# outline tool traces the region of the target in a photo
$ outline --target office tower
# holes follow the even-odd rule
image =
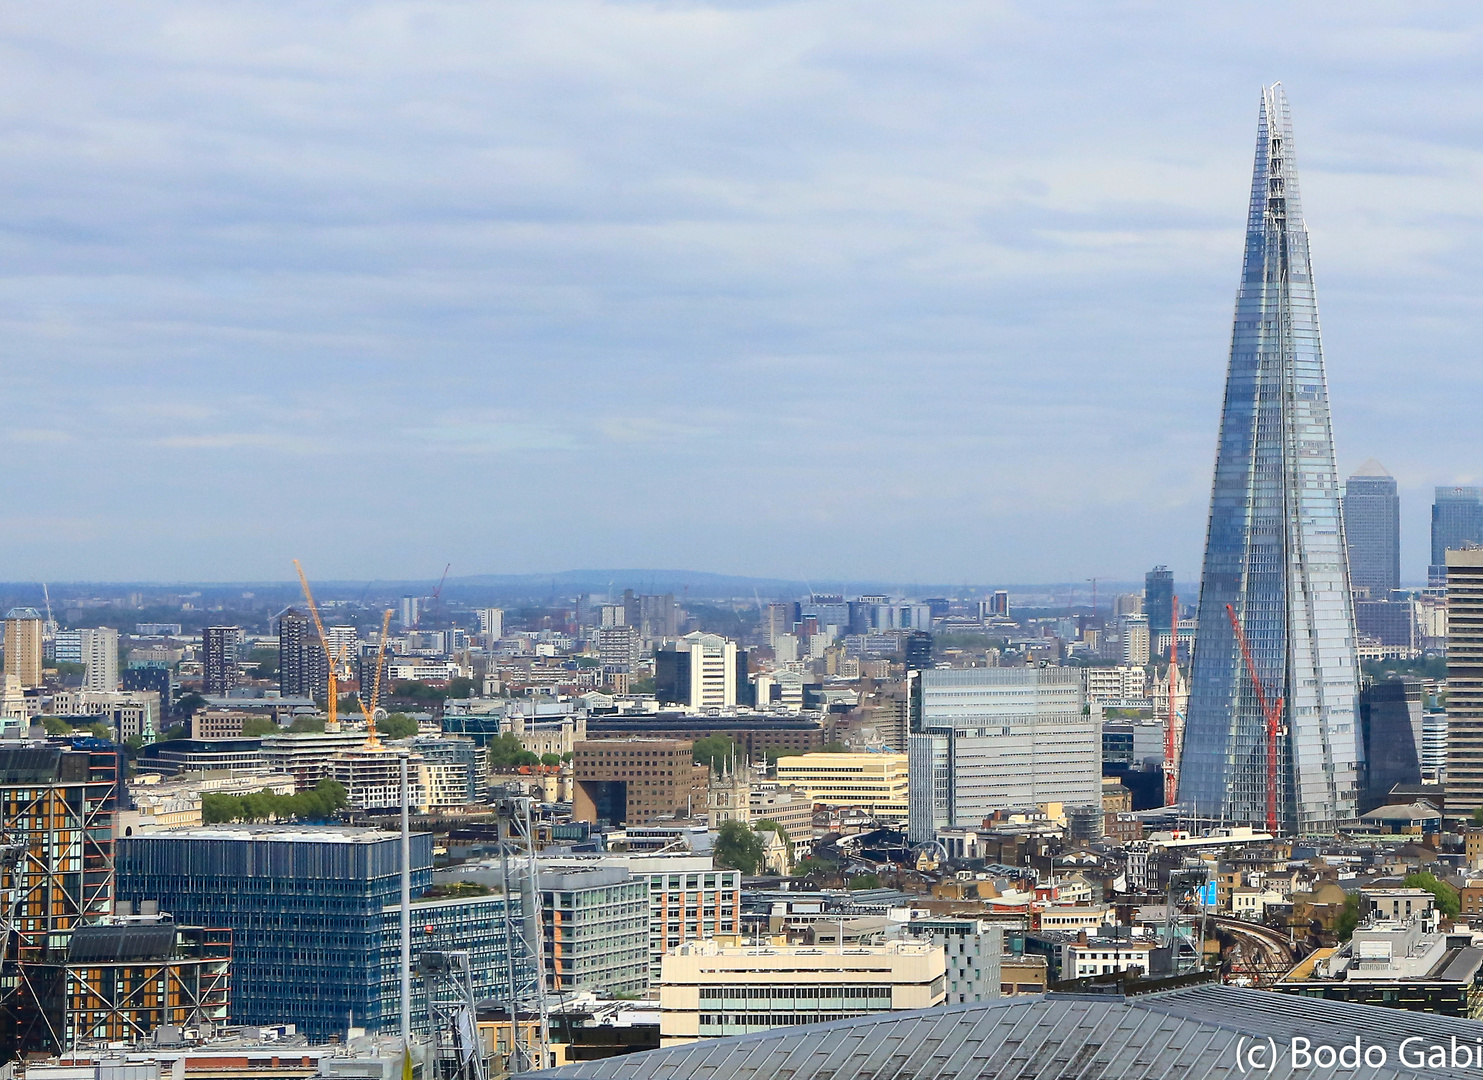
[[[774,602],[768,604],[765,614],[764,630],[769,647],[775,647],[779,637],[792,633],[793,628],[800,618],[800,605],[796,602]]]
[[[1099,718],[1088,714],[1080,670],[1074,667],[932,669],[913,677],[913,731],[908,740],[910,779],[910,839],[928,843],[940,827],[979,824],[999,810],[1032,808],[1053,802],[1068,806],[1101,804],[1101,739]]]
[[[1474,544],[1483,544],[1483,487],[1436,487],[1432,514],[1430,584],[1441,585],[1447,577],[1446,551],[1459,550]]]
[[[735,642],[715,634],[695,632],[678,639],[671,647],[655,651],[655,673],[656,695],[660,703],[684,705],[692,709],[731,708],[737,705],[741,689],[747,685],[746,652],[738,650]]]
[[[478,609],[480,632],[486,638],[486,646],[491,645],[504,636],[504,610],[496,607]]]
[[[285,697],[306,697],[311,695],[306,675],[305,653],[310,644],[309,626],[310,619],[295,609],[290,608],[279,617],[279,656],[278,677],[280,694]]]
[[[1361,636],[1383,645],[1411,647],[1415,644],[1416,620],[1414,606],[1410,600],[1367,599],[1355,599],[1356,630]]]
[[[132,663],[122,672],[122,683],[124,691],[141,692],[153,692],[158,695],[158,717],[161,728],[168,727],[173,705],[171,674],[169,666],[163,662],[147,661],[138,664]]]
[[[1466,819],[1483,804],[1483,548],[1445,550],[1448,610],[1445,805],[1448,818]]]
[[[1149,653],[1146,659],[1151,663],[1167,658],[1167,654],[1160,656],[1156,650],[1160,632],[1164,633],[1166,641],[1173,616],[1174,588],[1172,571],[1161,565],[1148,572],[1145,577],[1145,588],[1143,600],[1143,611],[1147,617],[1149,632]]]
[[[415,628],[419,622],[421,611],[421,598],[408,595],[401,598],[399,612],[399,621],[403,630]]]
[[[4,629],[4,674],[16,677],[23,690],[42,686],[43,636],[43,620],[36,608],[16,607],[6,613]]]
[[[909,633],[904,640],[904,666],[907,671],[921,671],[933,667],[933,639],[931,633],[917,630]]]
[[[52,659],[57,663],[83,664],[82,636],[83,631],[79,629],[59,630],[53,639]]]
[[[1390,790],[1398,784],[1417,785],[1422,780],[1421,759],[1423,732],[1422,683],[1417,678],[1393,678],[1371,683],[1363,688],[1360,697],[1360,712],[1367,772],[1364,812],[1387,803]]]
[[[1198,614],[1198,631],[1179,780],[1178,800],[1203,818],[1265,827],[1269,819],[1269,788],[1275,787],[1274,823],[1286,832],[1326,833],[1358,814],[1362,761],[1356,702],[1358,690],[1355,622],[1342,537],[1338,485],[1307,235],[1301,211],[1288,104],[1279,83],[1263,91],[1242,283],[1238,295],[1216,464]],[[1227,610],[1228,604],[1242,628],[1269,703],[1283,703],[1273,750],[1269,755],[1267,722]]]
[[[17,901],[15,926],[0,980],[0,995],[8,999],[0,1053],[12,1060],[21,1046],[35,1046],[48,1028],[61,1029],[62,1017],[41,1014],[47,1003],[28,996],[15,997],[55,954],[60,935],[76,926],[108,916],[113,911],[114,819],[121,794],[122,754],[112,750],[71,750],[56,745],[12,745],[0,747],[0,810],[8,832],[25,840],[27,855],[17,869],[0,873],[0,891]]]
[[[1143,614],[1143,598],[1141,594],[1133,593],[1129,594],[1120,594],[1115,597],[1112,606],[1112,613],[1115,618],[1122,618],[1126,616],[1139,615]]]
[[[238,654],[242,633],[241,628],[234,626],[212,626],[203,630],[203,690],[206,695],[224,696],[238,685]]]
[[[118,840],[117,896],[135,906],[156,898],[181,921],[233,931],[231,1022],[256,1025],[288,1021],[316,1042],[342,1035],[350,1021],[371,1031],[396,1030],[398,1014],[399,892],[399,838],[370,828],[279,826],[222,825],[142,834]],[[477,1000],[497,996],[505,983],[506,928],[502,896],[483,896],[443,900],[416,900],[412,919],[418,935],[413,950],[469,949]],[[432,835],[415,832],[411,838],[412,895],[420,898],[431,882]],[[419,1004],[413,1004],[413,1020],[420,1028],[426,1018]],[[413,1003],[423,1000],[414,971]]]
[[[843,753],[816,752],[777,758],[776,773],[779,782],[802,790],[814,804],[861,810],[880,820],[898,822],[905,820],[908,813],[909,776],[907,753]]]
[[[693,762],[691,740],[609,738],[579,742],[574,745],[574,820],[643,826],[657,818],[702,812],[706,802],[706,767]]]
[[[625,625],[601,627],[596,634],[596,644],[599,658],[603,667],[623,671],[631,670],[640,657],[640,646],[637,627]]]
[[[586,992],[607,995],[639,995],[649,988],[649,887],[647,881],[632,878],[624,866],[599,867],[542,869],[539,874],[546,967],[552,986],[562,995]],[[491,885],[498,885],[498,875],[492,869],[485,880]]]
[[[1009,593],[1005,590],[998,590],[993,593],[989,600],[985,602],[987,607],[983,614],[988,617],[995,617],[1008,618],[1010,614],[1010,606]]]
[[[81,629],[80,634],[81,661],[85,666],[83,690],[110,691],[118,690],[119,636],[117,630],[111,628]]]
[[[1366,594],[1374,600],[1388,600],[1390,592],[1400,588],[1399,554],[1400,550],[1400,509],[1396,481],[1376,460],[1370,458],[1346,482],[1342,505],[1351,587],[1357,594]]]
[[[675,636],[678,632],[678,609],[672,594],[648,595],[639,598],[639,625],[641,637],[647,639],[667,638]]]

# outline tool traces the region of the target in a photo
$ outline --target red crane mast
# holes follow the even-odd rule
[[[1284,698],[1278,697],[1274,702],[1269,704],[1262,682],[1258,674],[1246,636],[1232,604],[1226,604],[1226,611],[1236,636],[1251,680],[1266,721],[1267,749],[1267,821],[1268,831],[1275,836],[1278,830],[1276,799],[1277,795],[1277,742]]]

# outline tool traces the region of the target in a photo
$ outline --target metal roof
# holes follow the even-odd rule
[[[1453,1036],[1477,1055],[1483,1044],[1483,1023],[1214,984],[1134,996],[1056,993],[905,1013],[886,1013],[831,1023],[708,1040],[528,1074],[546,1080],[1034,1080],[1234,1080],[1254,1069],[1238,1064],[1238,1052],[1271,1039],[1277,1051],[1276,1069],[1257,1071],[1264,1080],[1338,1080],[1362,1074],[1369,1080],[1415,1080],[1416,1071],[1399,1061],[1399,1043],[1415,1035],[1423,1042],[1408,1045],[1408,1054],[1435,1043],[1448,1047]],[[1344,1069],[1341,1064],[1293,1068],[1291,1040],[1298,1036],[1318,1045],[1380,1047],[1385,1053],[1385,1066]],[[1477,1077],[1477,1070],[1443,1067],[1422,1070],[1437,1077]]]

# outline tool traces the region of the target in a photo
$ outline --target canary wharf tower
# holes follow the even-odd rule
[[[1263,90],[1243,271],[1238,292],[1200,592],[1197,635],[1177,797],[1200,817],[1265,827],[1271,818],[1287,833],[1321,833],[1356,815],[1363,764],[1358,725],[1356,635],[1309,247],[1300,204],[1289,106],[1280,84]],[[1269,709],[1265,713],[1250,668],[1254,667]],[[1268,730],[1269,713],[1276,719],[1274,738]],[[1242,632],[1252,663],[1242,654]]]

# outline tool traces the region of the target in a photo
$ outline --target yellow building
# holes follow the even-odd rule
[[[30,689],[42,686],[43,621],[35,608],[13,608],[6,615],[4,626],[4,674],[18,677],[22,689]]]
[[[930,1008],[944,1003],[946,994],[946,964],[943,946],[916,940],[840,949],[799,946],[724,944],[714,939],[684,944],[668,951],[662,961],[659,989],[662,1039],[667,1043],[844,1019],[873,1013]]]
[[[864,810],[886,820],[904,821],[908,813],[908,761],[905,753],[835,753],[818,752],[778,758],[777,763],[778,782],[803,789],[815,803],[836,807]]]

